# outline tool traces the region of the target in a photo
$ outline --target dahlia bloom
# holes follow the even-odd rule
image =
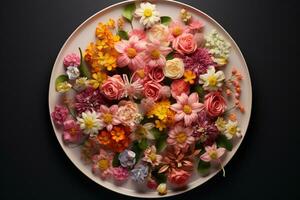
[[[79,125],[75,120],[71,119],[69,120],[64,121],[63,125],[64,127],[63,138],[64,142],[70,143],[74,143],[79,142],[82,136],[81,130]]]
[[[217,148],[217,145],[215,143],[211,146],[206,146],[205,149],[206,152],[200,156],[200,159],[206,162],[209,162],[213,160],[216,161],[216,160],[219,161],[219,158],[225,153],[226,149],[221,147],[219,148]]]
[[[67,119],[69,112],[67,108],[59,105],[56,105],[53,112],[52,111],[51,116],[54,122],[59,125],[63,125],[63,122]]]
[[[140,8],[136,9],[135,14],[136,17],[139,18],[140,18],[140,23],[144,25],[147,29],[148,28],[152,26],[156,23],[160,21],[160,15],[158,11],[156,9],[156,5],[148,2],[144,3],[142,3],[140,4]]]
[[[144,57],[143,51],[146,49],[146,42],[143,40],[139,40],[138,36],[133,35],[135,36],[130,37],[129,40],[123,40],[115,44],[115,48],[120,54],[117,59],[118,65],[119,67],[123,67],[128,66],[132,71],[136,71],[138,68],[142,68],[145,66]]]
[[[92,159],[93,163],[92,170],[92,172],[100,177],[100,178],[105,179],[109,176],[111,175],[112,171],[112,163],[113,155],[102,149],[100,149],[99,154],[94,155]]]
[[[177,124],[174,128],[170,130],[168,135],[167,142],[170,145],[175,145],[179,147],[180,148],[185,148],[192,144],[195,140],[195,139],[193,136],[193,129],[189,127],[184,128],[182,124]]]
[[[112,105],[109,109],[107,106],[103,105],[101,105],[100,108],[99,113],[100,111],[100,119],[104,127],[109,131],[111,131],[114,125],[117,125],[121,123],[116,116],[117,110],[118,112],[118,106],[116,105]]]
[[[184,122],[186,126],[190,126],[192,123],[193,122],[197,120],[197,113],[199,113],[203,108],[203,104],[201,103],[199,103],[199,97],[197,93],[192,93],[189,97],[187,94],[183,93],[179,96],[177,98],[177,103],[172,105],[171,104],[171,109],[175,111],[176,112],[175,119],[177,121],[184,119]]]
[[[166,61],[165,55],[166,57],[172,50],[170,47],[162,46],[159,41],[155,41],[151,43],[149,43],[147,44],[145,54],[146,54],[144,59],[145,61],[149,67],[162,67],[165,65]]]
[[[93,110],[99,110],[100,106],[100,105],[104,104],[104,99],[100,92],[100,90],[95,89],[92,87],[87,87],[86,89],[79,93],[75,96],[75,101],[76,99],[75,106],[76,110],[78,113],[79,114],[88,110],[90,111]]]

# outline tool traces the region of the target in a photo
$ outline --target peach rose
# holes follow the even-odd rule
[[[226,102],[224,98],[221,94],[220,92],[211,92],[205,96],[204,106],[207,113],[212,117],[217,117],[224,113],[226,108]]]
[[[151,80],[158,82],[160,82],[165,78],[162,68],[158,67],[155,67],[150,70],[148,75]]]
[[[188,83],[181,79],[177,80],[174,80],[171,84],[171,93],[173,98],[177,98],[176,97],[181,95],[183,93],[189,94],[190,90],[190,85]]]
[[[157,24],[153,26],[152,27],[147,33],[148,38],[151,42],[158,41],[164,46],[169,46],[171,38],[171,35],[169,30],[167,26],[161,24]]]
[[[184,74],[184,64],[182,59],[178,58],[174,58],[170,60],[167,60],[166,64],[163,68],[163,72],[166,77],[173,79],[177,79],[181,78]]]
[[[173,49],[174,49],[181,54],[190,54],[194,52],[197,48],[197,42],[195,40],[194,35],[193,35],[189,33],[183,33],[183,34],[179,36],[176,38],[175,39],[172,44]]]
[[[101,89],[106,97],[111,100],[118,100],[122,98],[124,94],[124,83],[120,75],[115,75],[113,76],[108,78],[101,87]]]
[[[154,100],[155,101],[159,98],[160,94],[161,85],[158,83],[154,81],[147,81],[149,82],[145,83],[144,88],[144,94],[146,98],[150,98]]]
[[[184,185],[190,177],[191,175],[190,173],[181,169],[172,169],[172,171],[168,174],[168,178],[169,182],[177,185]]]

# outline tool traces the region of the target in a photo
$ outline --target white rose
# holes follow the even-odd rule
[[[160,24],[155,24],[147,33],[147,35],[150,41],[153,42],[158,40],[159,42],[160,40],[161,45],[165,46],[169,46],[170,42],[170,33],[168,27],[164,25]]]
[[[182,60],[183,59],[177,58],[173,58],[175,59],[169,60],[167,61],[165,67],[163,68],[163,72],[166,77],[173,79],[178,79],[182,77],[184,73],[184,64]]]

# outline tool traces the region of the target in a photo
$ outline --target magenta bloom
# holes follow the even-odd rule
[[[199,97],[197,93],[192,93],[189,97],[187,94],[183,93],[179,96],[177,98],[177,103],[172,105],[171,104],[171,109],[175,111],[176,112],[175,119],[177,121],[179,121],[183,119],[186,126],[190,126],[192,123],[196,121],[198,116],[197,113],[199,113],[203,108],[203,104],[201,103],[199,103]]]
[[[82,136],[82,133],[80,127],[78,123],[72,119],[68,120],[67,120],[62,124],[64,125],[63,140],[68,143],[78,143]]]
[[[100,106],[101,105],[105,103],[104,99],[100,92],[100,90],[96,89],[93,88],[93,87],[89,87],[75,96],[76,101],[75,106],[76,109],[78,113],[79,114],[88,110],[99,110]]]
[[[143,52],[146,48],[146,43],[144,40],[140,40],[135,34],[134,36],[130,37],[128,41],[127,40],[123,40],[119,42],[115,45],[115,49],[120,53],[117,60],[118,64],[119,67],[123,67],[128,66],[132,71],[136,71],[139,68],[143,68],[145,65],[144,58],[144,54]]]
[[[118,106],[116,105],[112,105],[109,109],[107,106],[103,105],[101,105],[100,108],[100,119],[103,124],[104,128],[105,126],[108,131],[111,131],[113,127],[113,125],[117,125],[121,123],[118,119],[116,115],[116,114],[118,110]]]
[[[175,54],[174,56],[182,59],[185,65],[185,69],[187,70],[191,70],[192,71],[198,76],[201,74],[206,73],[207,70],[209,66],[216,66],[216,65],[212,59],[211,55],[206,48],[198,48],[194,53],[187,55]]]
[[[112,168],[112,173],[115,180],[119,181],[123,181],[128,179],[129,175],[129,173],[127,169],[122,167],[115,167],[117,168]]]
[[[63,63],[65,67],[74,66],[76,67],[80,65],[80,58],[77,54],[73,53],[69,54],[64,58],[64,59]]]
[[[181,124],[177,124],[169,133],[168,135],[167,142],[170,145],[174,145],[178,147],[183,149],[186,148],[195,141],[194,137],[193,136],[193,129],[189,127],[186,127],[186,128]]]
[[[147,46],[145,53],[145,61],[149,67],[153,68],[154,67],[162,67],[165,65],[166,61],[165,55],[166,56],[173,50],[169,47],[166,47],[161,45],[159,41],[154,41],[153,43],[149,43],[145,46]]]
[[[63,122],[67,119],[69,112],[67,108],[59,105],[56,105],[53,112],[52,111],[51,116],[54,122],[59,125],[63,125]]]

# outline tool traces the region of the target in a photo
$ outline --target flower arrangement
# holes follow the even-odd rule
[[[228,78],[222,70],[227,66],[230,55],[230,45],[219,33],[214,30],[204,35],[205,24],[183,9],[178,13],[178,20],[167,16],[161,16],[154,3],[139,3],[138,9],[135,4],[128,4],[119,19],[115,20],[111,19],[106,23],[100,22],[95,31],[96,40],[88,45],[83,53],[80,48],[79,54],[71,53],[65,56],[63,64],[65,69],[65,74],[58,76],[55,83],[56,92],[61,93],[61,99],[51,114],[53,121],[62,131],[62,138],[66,145],[74,144],[81,149],[83,160],[91,165],[92,172],[101,179],[113,179],[121,183],[131,180],[139,184],[144,184],[151,190],[156,190],[161,195],[166,194],[169,186],[182,186],[187,185],[195,167],[202,176],[208,174],[211,168],[221,168],[225,177],[225,173],[222,163],[222,157],[232,149],[231,139],[242,136],[238,123],[237,117],[232,111],[236,109],[243,113],[245,111],[240,101],[242,75],[233,67],[231,73]],[[142,28],[133,28],[132,20],[138,20]],[[125,30],[125,23],[131,24],[131,30]]]

